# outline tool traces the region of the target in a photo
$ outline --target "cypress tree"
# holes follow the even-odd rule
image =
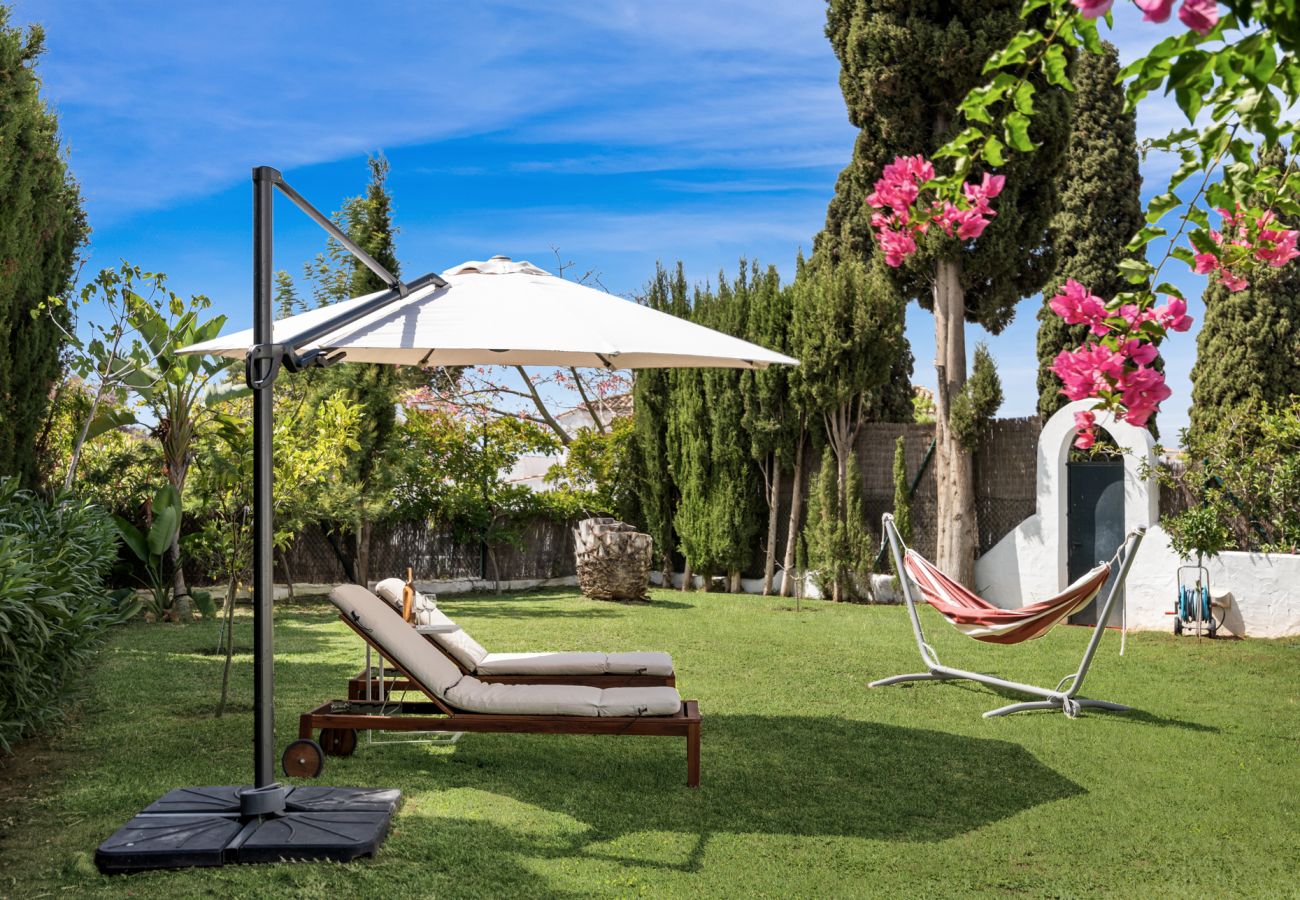
[[[673,519],[676,503],[676,491],[669,463],[668,430],[672,412],[671,401],[672,369],[643,369],[635,371],[632,391],[634,444],[638,461],[636,491],[642,524],[651,536],[659,555],[664,587],[671,587],[672,557],[675,540]],[[684,296],[686,288],[682,265],[679,261],[672,281],[662,265],[657,264],[654,278],[646,287],[642,303],[657,311],[668,312],[672,305],[672,296],[678,293]]]
[[[896,441],[892,472],[894,485],[893,514],[895,526],[903,543],[911,543],[911,510],[910,481],[907,474],[906,457],[906,443],[904,435],[899,435]]]
[[[1204,295],[1207,310],[1197,340],[1197,355],[1191,374],[1193,384],[1190,424],[1194,431],[1211,432],[1239,408],[1267,404],[1274,407],[1284,406],[1293,395],[1300,395],[1300,266],[1292,264],[1278,268],[1265,268],[1254,273],[1246,290],[1233,293],[1213,280]],[[1282,167],[1287,163],[1281,149],[1261,160],[1262,165]]]
[[[1022,28],[1020,0],[829,0],[826,32],[842,67],[840,81],[851,123],[859,129],[852,160],[841,174],[814,251],[835,259],[867,259],[873,252],[867,196],[886,164],[899,155],[931,155],[960,127],[955,106],[971,89],[983,83],[983,62]],[[1017,301],[1040,290],[1055,269],[1047,229],[1058,204],[1054,187],[1068,135],[1068,96],[1033,74],[1035,114],[1028,137],[1040,147],[1034,154],[1011,154],[997,172],[1006,176],[1006,187],[995,202],[996,216],[978,241],[958,242],[934,228],[910,263],[892,273],[904,296],[935,312],[937,396],[938,563],[960,581],[972,580],[977,532],[971,454],[953,435],[948,421],[949,403],[966,382],[965,321],[973,321],[998,334],[1012,319]]]
[[[739,593],[741,571],[752,562],[754,537],[758,534],[760,487],[755,463],[751,456],[752,439],[744,429],[743,372],[737,369],[715,368],[702,371],[709,426],[712,481],[710,493],[712,556],[728,576],[728,590]],[[750,280],[747,262],[742,259],[734,283],[728,284],[725,273],[720,273],[718,292],[698,322],[726,334],[744,337],[749,307],[757,292]]]
[[[838,601],[860,599],[867,584],[871,562],[871,538],[864,519],[860,471],[856,452],[850,452],[842,490],[840,466],[831,449],[827,447],[823,452],[822,465],[815,479],[809,502],[808,517],[805,533],[809,566],[812,570],[822,598]]]
[[[713,476],[709,413],[706,404],[703,370],[696,368],[674,369],[671,378],[668,430],[668,460],[679,497],[673,516],[673,527],[678,539],[678,549],[685,559],[683,590],[689,589],[692,575],[698,573],[708,579],[718,567],[714,551],[711,487]],[[706,316],[711,297],[709,293],[696,288],[690,316],[697,321]]]
[[[0,5],[0,475],[16,475],[25,487],[37,487],[39,469],[36,442],[44,419],[52,385],[60,374],[63,331],[74,326],[66,302],[38,312],[51,296],[66,299],[72,286],[76,258],[88,232],[79,190],[67,168],[59,140],[57,119],[40,98],[41,83],[34,66],[43,49],[44,34],[40,26],[32,26],[24,33],[8,24],[9,10]]]
[[[1076,87],[1065,163],[1059,183],[1060,209],[1051,221],[1050,233],[1057,260],[1055,272],[1043,291],[1043,302],[1038,311],[1038,413],[1044,421],[1066,404],[1061,382],[1049,367],[1059,352],[1081,346],[1088,334],[1088,325],[1069,325],[1047,305],[1067,279],[1074,279],[1105,300],[1130,287],[1116,270],[1120,260],[1133,255],[1124,247],[1144,223],[1135,112],[1125,110],[1124,86],[1118,82],[1119,66],[1117,49],[1107,42],[1103,54],[1081,53],[1073,64],[1071,78]]]

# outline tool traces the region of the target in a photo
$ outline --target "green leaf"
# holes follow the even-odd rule
[[[1005,161],[1003,152],[1005,148],[1004,144],[995,136],[990,135],[984,145],[983,152],[984,158],[991,166],[998,167],[1004,165]]]
[[[1186,299],[1184,294],[1180,288],[1169,282],[1162,282],[1154,288],[1154,293],[1175,296],[1181,299]]]
[[[1154,267],[1144,260],[1130,258],[1126,258],[1119,263],[1117,268],[1130,284],[1139,284],[1149,279],[1155,272]]]
[[[171,545],[179,529],[180,519],[180,509],[175,506],[168,506],[163,509],[155,511],[155,516],[147,537],[147,548],[153,556],[161,557]]]
[[[1013,95],[1013,103],[1016,110],[1028,116],[1032,116],[1034,112],[1033,98],[1035,91],[1033,84],[1028,81],[1023,81],[1016,89]]]
[[[1167,192],[1156,196],[1147,204],[1146,219],[1148,223],[1155,223],[1170,211],[1180,206],[1182,201],[1173,192]]]
[[[1074,91],[1074,86],[1067,75],[1068,63],[1063,48],[1059,45],[1050,45],[1042,58],[1042,66],[1045,77],[1049,83],[1063,88],[1069,91]]]
[[[1004,134],[1007,144],[1016,150],[1023,152],[1031,152],[1036,149],[1036,145],[1030,140],[1028,133],[1030,122],[1029,118],[1019,111],[1013,111],[1007,114],[1004,124]]]
[[[203,397],[204,406],[211,407],[230,401],[251,395],[252,391],[243,381],[232,380],[208,387]]]
[[[109,431],[128,424],[136,424],[138,420],[130,410],[109,409],[99,412],[90,424],[86,434],[86,439],[91,440]]]
[[[112,518],[117,529],[126,544],[141,561],[148,561],[149,553],[144,535],[132,524],[120,516],[115,514]]]

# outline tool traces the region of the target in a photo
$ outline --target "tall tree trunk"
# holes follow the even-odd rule
[[[738,570],[733,570],[729,573],[728,582],[728,593],[737,594],[742,592],[741,581],[741,572]]]
[[[692,589],[693,572],[689,558],[684,562],[683,581],[680,590],[684,592]]]
[[[236,572],[232,570],[229,574],[226,601],[224,629],[225,650],[220,699],[216,714],[216,718],[222,718],[227,704],[229,679],[232,664],[233,648],[233,619],[237,586]]]
[[[370,571],[371,543],[373,524],[368,518],[362,518],[358,525],[356,532],[356,575],[359,584],[365,586],[369,584]]]
[[[775,569],[779,513],[781,477],[782,473],[779,460],[774,453],[771,458],[771,474],[768,493],[769,507],[765,564],[762,591],[763,596],[771,595]]]
[[[786,545],[783,563],[783,579],[780,596],[787,597],[794,595],[794,586],[797,545],[801,516],[803,473],[804,464],[803,460],[806,437],[801,431],[797,442],[793,473],[791,509],[789,514]]]
[[[282,548],[276,546],[275,551],[285,578],[287,593],[287,598],[291,603],[296,600],[293,580],[286,554]]]
[[[934,290],[937,389],[936,394],[936,443],[935,470],[937,485],[937,511],[936,562],[939,567],[962,584],[973,584],[977,529],[972,458],[953,433],[948,420],[951,399],[965,384],[967,372],[964,332],[964,291],[960,282],[960,263],[954,260],[943,260],[937,266]]]

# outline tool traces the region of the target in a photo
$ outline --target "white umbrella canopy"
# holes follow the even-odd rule
[[[344,361],[428,366],[501,365],[553,365],[611,368],[692,367],[731,367],[763,369],[773,364],[798,365],[797,360],[753,344],[551,274],[527,262],[496,256],[484,262],[467,261],[442,273],[446,286],[427,285],[300,350],[323,348],[344,353]],[[275,321],[273,342],[284,343],[313,327],[379,296],[378,292]],[[179,352],[243,358],[254,342],[251,328],[186,347]]]

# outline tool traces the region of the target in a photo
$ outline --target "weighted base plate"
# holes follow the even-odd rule
[[[96,864],[103,873],[127,873],[142,870],[266,862],[318,860],[347,861],[374,854],[387,835],[389,824],[400,798],[400,791],[389,789],[338,788],[312,786],[288,788],[284,814],[244,818],[240,814],[240,793],[248,788],[233,786],[177,788],[145,808],[102,844],[96,852]]]

